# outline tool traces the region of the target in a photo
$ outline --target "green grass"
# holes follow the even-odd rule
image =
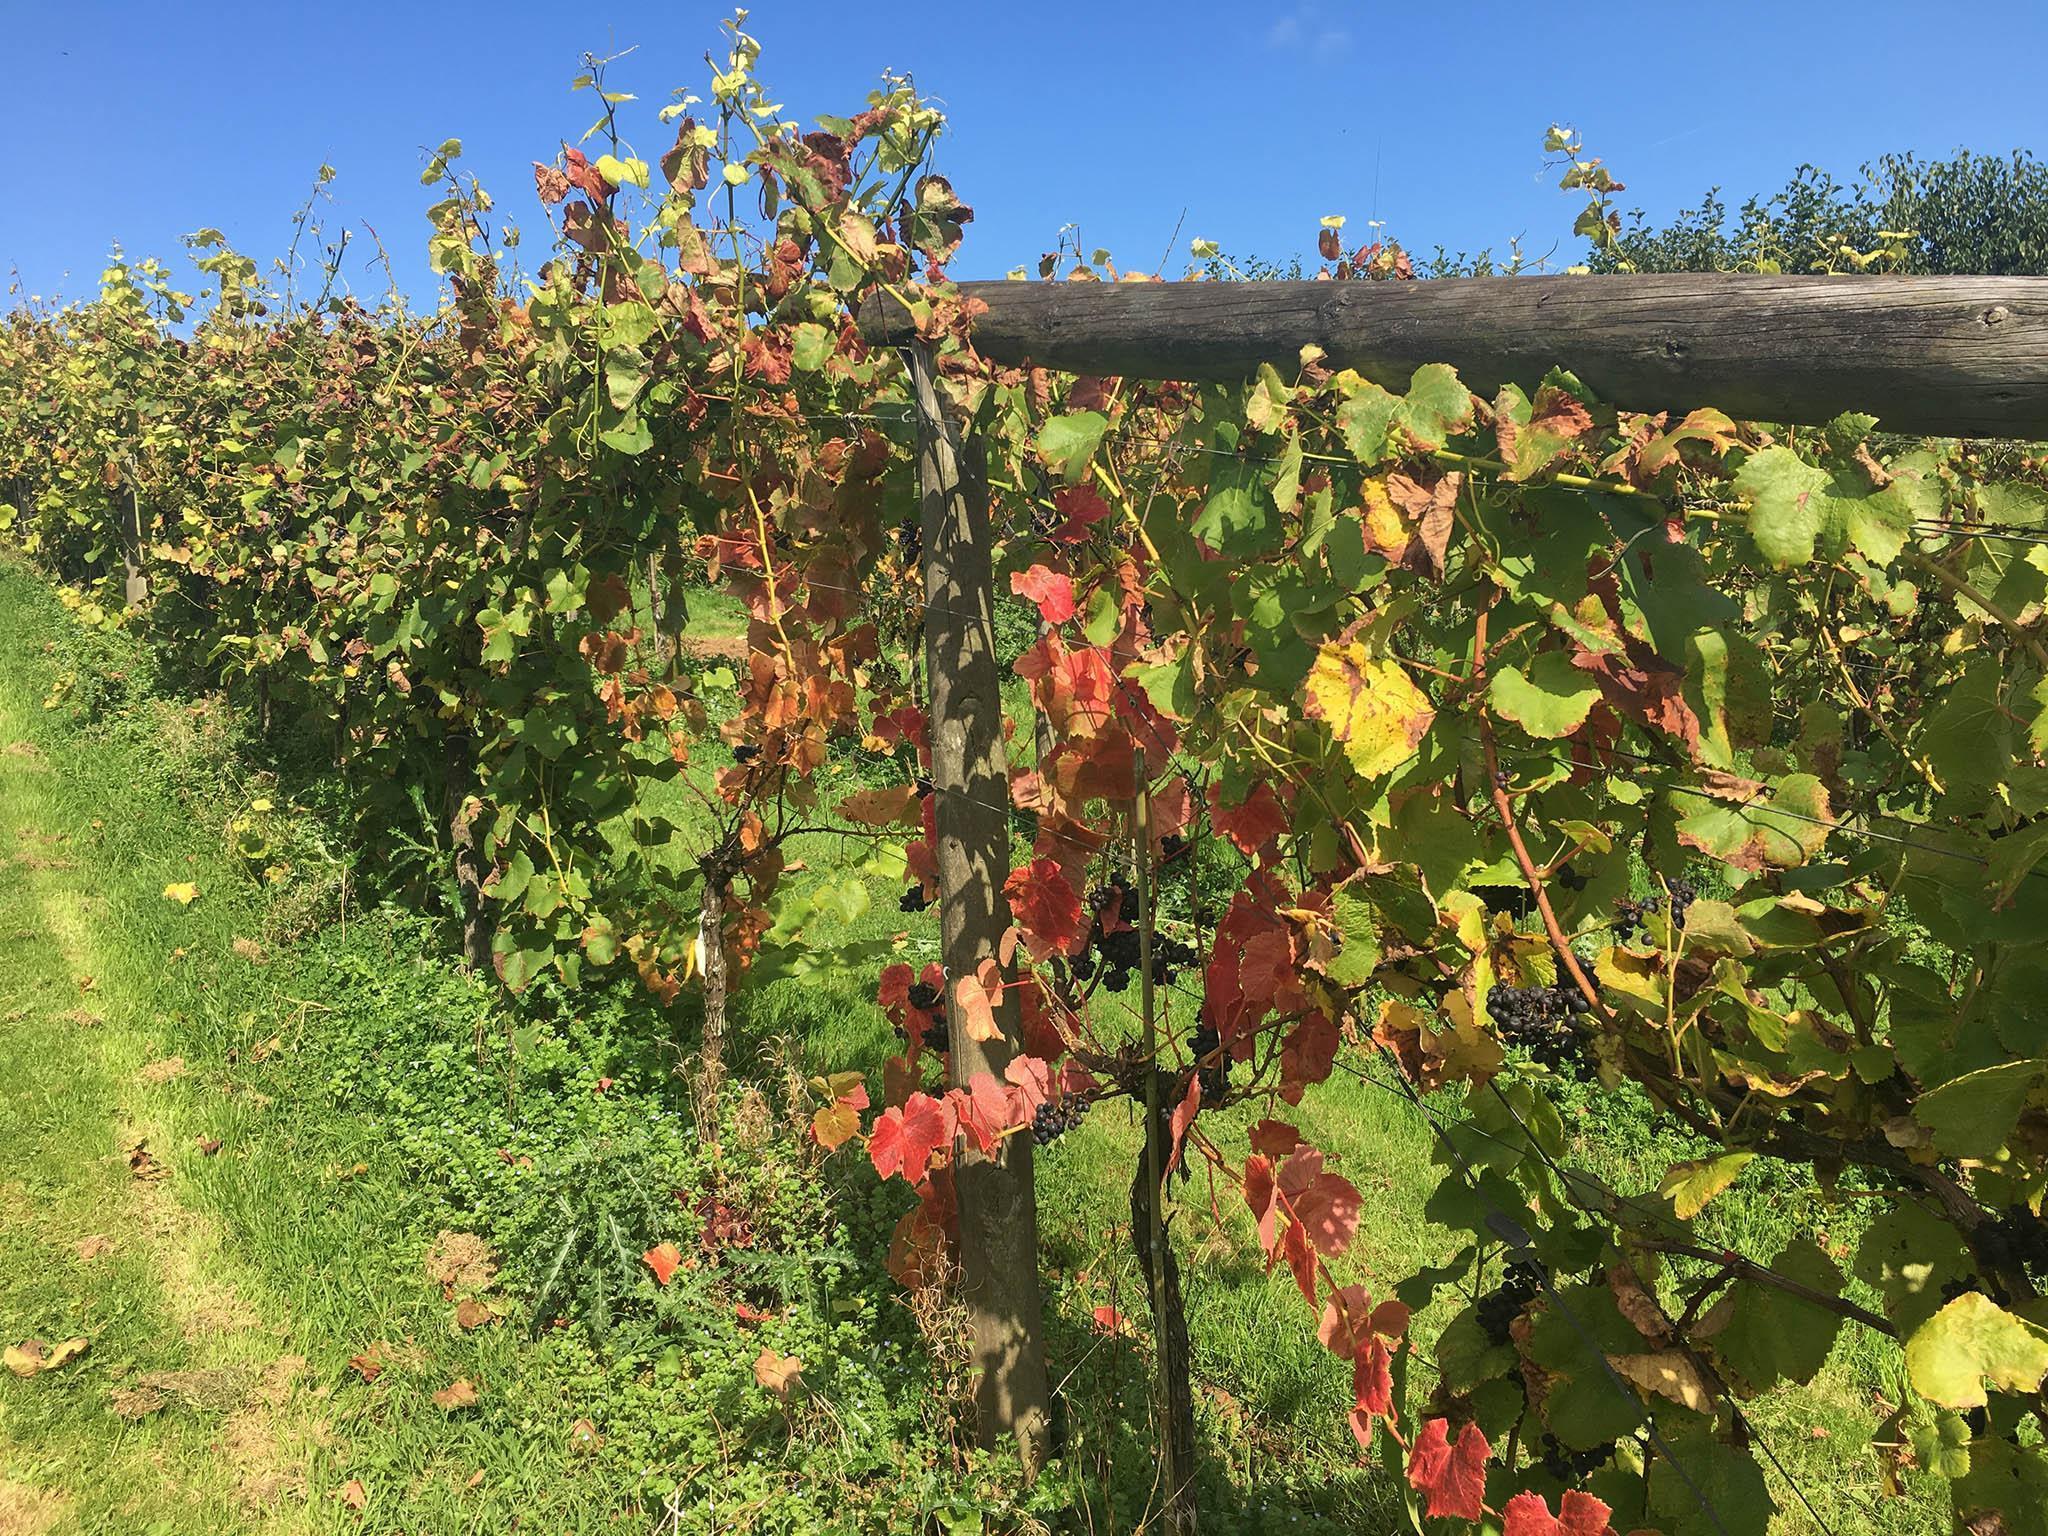
[[[307,932],[306,907],[335,884],[292,835],[281,788],[236,766],[215,706],[153,697],[132,648],[85,633],[18,567],[0,568],[0,978],[0,1331],[5,1340],[89,1338],[83,1359],[30,1380],[0,1375],[0,1530],[25,1532],[458,1531],[836,1531],[920,1529],[939,1514],[1004,1507],[1004,1473],[963,1454],[917,1327],[873,1259],[873,1229],[840,1226],[780,1113],[752,1090],[735,1095],[721,1153],[683,1115],[672,1053],[612,996],[537,1000],[514,1017],[495,991],[434,959],[438,936],[402,914],[374,910]],[[488,1320],[468,1330],[425,1262],[442,1229],[482,1234],[503,1274],[480,1292]],[[233,855],[222,831],[274,796],[271,884]],[[812,1392],[786,1411],[753,1378],[760,1350],[801,1357]],[[745,1249],[703,1248],[697,1201],[716,1199],[750,1224]],[[698,1257],[663,1290],[640,1251],[666,1239]],[[125,1150],[143,1138],[165,1177],[135,1179]],[[433,1397],[463,1379],[478,1389],[475,1405],[444,1408]],[[188,882],[201,894],[187,906],[163,894]],[[112,1248],[86,1259],[76,1244],[97,1235]]]

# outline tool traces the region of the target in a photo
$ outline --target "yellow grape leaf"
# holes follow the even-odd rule
[[[84,1354],[90,1345],[87,1338],[78,1335],[53,1346],[33,1337],[19,1345],[6,1347],[0,1354],[0,1360],[11,1373],[24,1378],[57,1369]]]
[[[2048,1332],[2003,1309],[1979,1292],[1966,1292],[1949,1302],[1918,1328],[1905,1343],[1905,1362],[1912,1385],[1923,1397],[1944,1407],[1959,1410],[1985,1406],[1988,1400],[1984,1385],[1986,1377],[2001,1392],[2035,1393],[2048,1369]]]
[[[1658,1193],[1672,1199],[1676,1215],[1682,1220],[1692,1220],[1713,1197],[1731,1185],[1756,1154],[1746,1152],[1737,1152],[1711,1158],[1676,1162],[1668,1170],[1658,1185]]]
[[[1361,776],[1369,778],[1385,775],[1407,761],[1434,719],[1434,709],[1397,661],[1371,657],[1363,644],[1323,645],[1306,681],[1307,713],[1328,723],[1334,738],[1343,744],[1346,757]]]
[[[174,901],[187,907],[199,897],[200,891],[196,884],[191,882],[181,882],[168,885],[164,888],[163,895],[165,899]]]
[[[1608,1361],[1619,1374],[1643,1391],[1654,1393],[1693,1411],[1703,1413],[1711,1412],[1718,1398],[1690,1357],[1679,1349],[1649,1353],[1609,1356]]]

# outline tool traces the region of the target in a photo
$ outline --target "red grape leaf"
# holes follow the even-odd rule
[[[915,1091],[901,1108],[890,1107],[876,1123],[870,1138],[869,1154],[878,1176],[885,1179],[899,1171],[910,1184],[923,1182],[932,1154],[952,1140],[954,1125],[953,1106]]]
[[[1081,899],[1055,859],[1039,858],[1012,871],[1003,887],[1014,917],[1034,958],[1042,961],[1054,953],[1076,953],[1087,932]]]
[[[1357,1190],[1345,1177],[1324,1171],[1322,1151],[1304,1146],[1291,1155],[1280,1168],[1278,1180],[1282,1201],[1322,1254],[1333,1258],[1346,1250],[1354,1237],[1359,1219],[1360,1199]]]
[[[1052,1097],[1052,1071],[1049,1063],[1039,1057],[1021,1054],[1012,1058],[1005,1068],[1005,1079],[1020,1091],[1015,1110],[1021,1119],[1031,1115]]]
[[[1427,1495],[1426,1513],[1433,1519],[1447,1515],[1474,1521],[1482,1519],[1486,1461],[1491,1451],[1488,1441],[1475,1423],[1466,1423],[1454,1444],[1449,1440],[1447,1419],[1439,1418],[1426,1422],[1412,1449],[1407,1474],[1411,1486]]]
[[[1200,1109],[1201,1091],[1200,1078],[1190,1077],[1185,1096],[1170,1114],[1171,1147],[1166,1172],[1170,1174],[1180,1165],[1185,1135]]]
[[[676,1269],[681,1262],[682,1256],[680,1249],[672,1242],[665,1241],[644,1252],[643,1259],[652,1271],[659,1285],[664,1287],[669,1284]]]
[[[1350,1359],[1358,1357],[1372,1337],[1370,1296],[1362,1285],[1352,1284],[1332,1292],[1323,1312],[1318,1334],[1321,1344],[1341,1358]]]
[[[840,803],[839,811],[842,816],[871,827],[882,828],[897,824],[912,824],[911,812],[919,806],[920,798],[915,784],[885,788],[864,790],[848,796]]]
[[[956,978],[953,989],[958,1018],[969,1040],[983,1042],[1000,1038],[1001,1032],[994,1015],[994,1006],[1001,996],[1000,973],[993,960],[984,960],[976,975]]]
[[[1251,1150],[1269,1157],[1285,1157],[1302,1144],[1302,1138],[1298,1129],[1291,1124],[1273,1119],[1263,1119],[1252,1126],[1249,1133]]]
[[[1292,825],[1291,814],[1266,782],[1260,781],[1241,804],[1230,808],[1222,805],[1220,785],[1212,786],[1209,794],[1212,823],[1246,856],[1251,857]]]
[[[1611,1508],[1599,1499],[1579,1490],[1567,1490],[1561,1495],[1557,1517],[1551,1514],[1546,1500],[1538,1493],[1521,1492],[1508,1501],[1503,1512],[1503,1536],[1605,1536],[1610,1531]]]
[[[1279,1211],[1271,1161],[1265,1156],[1255,1153],[1246,1160],[1243,1188],[1246,1200],[1254,1217],[1259,1242],[1270,1263],[1276,1252]]]
[[[1071,579],[1039,563],[1022,572],[1013,573],[1010,579],[1012,592],[1036,604],[1045,622],[1054,625],[1061,624],[1072,618],[1076,609]]]

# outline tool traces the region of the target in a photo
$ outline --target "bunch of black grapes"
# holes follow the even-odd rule
[[[1992,1220],[1980,1224],[1970,1234],[1971,1245],[1982,1262],[1991,1269],[2010,1274],[2023,1272],[2036,1276],[2048,1275],[2048,1225],[2026,1205],[2013,1205]]]
[[[1539,1290],[1539,1275],[1534,1266],[1524,1260],[1509,1263],[1500,1285],[1476,1302],[1476,1319],[1481,1330],[1491,1344],[1499,1345],[1509,1343],[1511,1325],[1516,1317]]]
[[[1228,1087],[1229,1058],[1220,1051],[1221,1035],[1208,1023],[1204,1021],[1197,1024],[1189,1039],[1189,1048],[1198,1065],[1201,1101],[1213,1105],[1222,1103]]]
[[[929,1014],[932,1020],[922,1032],[921,1041],[926,1049],[942,1053],[950,1051],[950,1027],[947,1013],[943,1006],[943,994],[939,988],[921,981],[910,986],[908,1000],[912,1006]]]
[[[1584,1477],[1606,1465],[1614,1455],[1617,1442],[1611,1441],[1580,1451],[1569,1451],[1547,1431],[1542,1437],[1540,1463],[1548,1473],[1569,1486],[1576,1486]]]
[[[1487,1011],[1503,1044],[1524,1048],[1538,1064],[1557,1070],[1568,1070],[1583,1078],[1590,1074],[1584,1053],[1584,1042],[1572,1022],[1589,1011],[1587,999],[1572,985],[1525,987],[1494,986],[1488,996]]]
[[[1079,1125],[1085,1117],[1092,1100],[1069,1094],[1057,1102],[1049,1101],[1040,1104],[1034,1114],[1032,1132],[1035,1144],[1044,1147]]]
[[[1647,943],[1654,939],[1647,919],[1662,910],[1664,897],[1652,895],[1640,901],[1621,899],[1616,901],[1614,929],[1625,942],[1631,938],[1638,938]],[[1675,931],[1683,929],[1690,906],[1697,896],[1696,887],[1684,877],[1663,881],[1670,903],[1671,928]]]
[[[1109,885],[1090,893],[1089,906],[1094,915],[1087,950],[1068,961],[1073,976],[1086,982],[1101,970],[1101,986],[1112,992],[1124,992],[1141,963],[1141,934],[1126,921],[1113,931],[1106,931],[1106,922],[1121,916],[1130,894],[1121,885]],[[1156,985],[1165,985],[1179,969],[1196,962],[1200,957],[1192,945],[1155,933],[1152,949],[1152,979]]]

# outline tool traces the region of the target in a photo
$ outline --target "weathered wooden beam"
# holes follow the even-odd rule
[[[1290,376],[1304,344],[1322,346],[1329,362],[1398,388],[1421,363],[1449,362],[1473,390],[1489,394],[1508,381],[1533,386],[1551,366],[1568,367],[1605,400],[1633,411],[1715,406],[1742,419],[1817,424],[1850,409],[1876,415],[1886,429],[1913,434],[2048,439],[2048,278],[1657,274],[1628,276],[1542,276],[1391,282],[964,283],[963,292],[989,306],[972,324],[975,346],[994,361],[1081,373],[1196,380],[1244,377],[1268,361]],[[912,333],[903,304],[884,293],[862,306],[860,329],[873,342],[901,343]]]

